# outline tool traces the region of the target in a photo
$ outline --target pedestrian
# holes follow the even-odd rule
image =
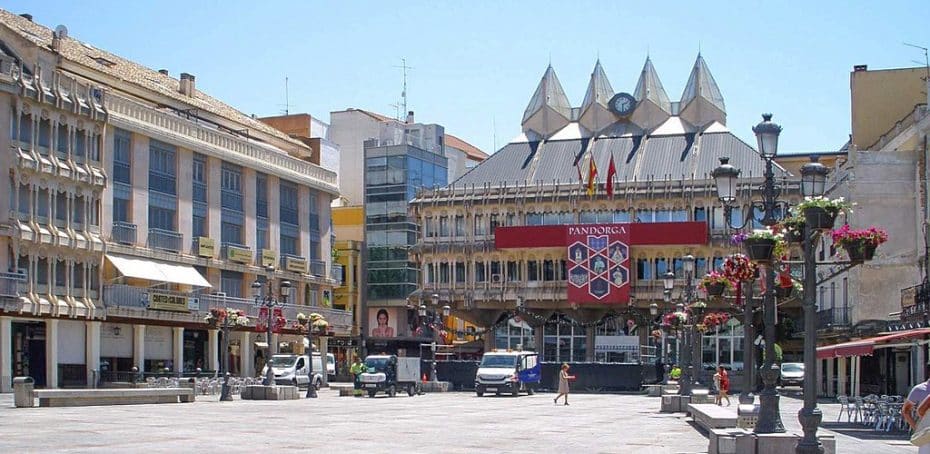
[[[669,373],[669,377],[674,380],[677,381],[679,380],[682,374],[682,370],[681,369],[677,364],[673,364]]]
[[[730,406],[731,404],[728,394],[730,385],[727,371],[722,366],[718,365],[717,368],[717,372],[713,375],[715,386],[718,392],[714,402],[721,407],[723,399],[727,400],[727,406]]]
[[[665,384],[665,378],[664,374],[665,370],[665,365],[664,365],[661,357],[657,357],[655,364],[656,382],[658,384]]]
[[[564,405],[569,405],[567,400],[569,392],[569,380],[574,380],[575,376],[568,374],[569,366],[567,363],[563,363],[560,370],[559,375],[559,381],[558,394],[554,400],[554,404],[557,404],[560,397],[564,396]]]
[[[930,409],[930,399],[927,398],[930,394],[930,373],[927,373],[928,379],[914,386],[909,393],[907,399],[902,407],[901,412],[904,419],[913,430],[917,429],[919,420],[925,417],[928,409]],[[918,454],[930,454],[930,444],[919,445]],[[917,420],[913,417],[916,412]]]
[[[353,377],[353,382],[354,388],[353,395],[356,397],[361,397],[363,392],[361,385],[361,374],[367,370],[360,358],[356,355],[354,364],[350,368],[350,372]]]

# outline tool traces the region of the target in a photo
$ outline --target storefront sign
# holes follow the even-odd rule
[[[267,249],[261,249],[261,266],[266,267],[271,267],[275,265],[277,257],[275,251]]]
[[[149,301],[148,308],[151,310],[157,310],[179,312],[189,312],[190,310],[188,304],[189,300],[190,299],[184,296],[164,294],[153,293],[149,295]]]
[[[227,246],[227,258],[231,261],[241,263],[250,263],[252,260],[252,254],[251,250],[247,248],[243,248],[232,246]]]
[[[304,274],[308,272],[308,262],[306,259],[295,257],[287,257],[285,261],[285,270],[300,273],[304,273]]]
[[[331,347],[357,347],[360,345],[358,338],[346,338],[334,337],[329,339],[328,345]]]
[[[213,258],[215,255],[215,244],[213,239],[206,237],[198,237],[198,250],[197,255],[201,257]]]
[[[621,353],[625,352],[630,353],[639,353],[639,336],[602,336],[600,335],[595,337],[595,353]]]
[[[629,265],[629,229],[627,225],[617,225],[586,225],[568,226],[567,232],[568,244],[567,248],[568,258],[568,301],[575,303],[600,303],[609,304],[628,303],[630,278]]]

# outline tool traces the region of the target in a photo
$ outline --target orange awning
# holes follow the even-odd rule
[[[876,347],[880,347],[885,344],[893,341],[917,338],[930,334],[930,327],[904,331],[831,345],[820,347],[817,350],[817,359],[824,359],[840,357],[871,355]]]

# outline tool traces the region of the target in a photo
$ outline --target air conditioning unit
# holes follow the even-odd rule
[[[491,277],[491,282],[494,283],[500,283],[501,281],[501,277],[503,277],[499,274],[492,274]]]

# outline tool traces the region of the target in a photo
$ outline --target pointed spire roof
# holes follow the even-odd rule
[[[585,112],[591,105],[595,103],[607,108],[610,100],[615,93],[608,79],[599,59],[598,59],[592,72],[583,102],[581,108],[581,113]]]
[[[635,90],[634,95],[637,101],[649,100],[656,104],[661,110],[671,113],[671,104],[668,96],[661,82],[649,57],[647,57]]]
[[[701,54],[699,52],[690,76],[681,98],[680,103],[683,110],[694,98],[703,98],[719,109],[724,113],[726,112],[724,100],[718,86]]]
[[[547,68],[537,88],[524,113],[523,120],[525,124],[535,113],[544,108],[548,107],[564,117],[567,120],[571,118],[571,105],[566,95],[554,70],[550,64]]]

